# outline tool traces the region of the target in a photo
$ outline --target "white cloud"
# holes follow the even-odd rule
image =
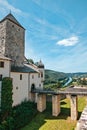
[[[22,12],[20,9],[16,8],[10,4],[7,0],[0,0],[0,12],[4,14],[6,12],[12,11],[13,13],[21,15],[26,15],[26,13]],[[4,11],[4,12],[3,13],[3,11]]]
[[[72,36],[72,37],[58,41],[57,44],[58,45],[68,46],[72,46],[78,43],[79,40],[77,36]]]

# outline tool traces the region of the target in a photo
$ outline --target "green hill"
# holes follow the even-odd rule
[[[68,77],[68,75],[66,73],[54,71],[52,70],[45,70],[45,84],[54,83],[56,83],[60,80],[62,80]]]
[[[87,77],[87,72],[83,72],[71,73],[58,72],[53,70],[50,70],[46,69],[45,72],[45,85],[48,84],[54,84],[58,82],[59,81],[68,79],[69,77],[76,78]]]

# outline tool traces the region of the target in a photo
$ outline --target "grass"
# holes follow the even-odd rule
[[[59,116],[55,117],[52,116],[52,105],[51,103],[47,103],[47,109],[42,113],[38,113],[38,115],[36,115],[36,116],[28,125],[21,129],[22,130],[74,130],[74,129],[76,125],[76,121],[72,121],[70,118],[70,100],[68,99],[64,99],[66,100],[62,100],[61,103],[61,112]],[[79,107],[78,106],[79,117],[81,113],[86,104],[86,98],[84,97],[79,97],[78,100],[78,105]]]

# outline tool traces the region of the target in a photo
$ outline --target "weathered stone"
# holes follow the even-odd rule
[[[73,120],[77,120],[78,114],[78,109],[77,96],[72,96],[71,94],[71,119]]]
[[[44,94],[38,94],[38,95],[37,99],[38,97],[37,102],[37,109],[39,112],[43,112],[46,108],[46,95]]]
[[[10,19],[6,19],[3,21],[1,21],[0,26],[0,53],[12,59],[13,61],[13,63],[12,64],[16,66],[21,66],[23,65],[24,57],[24,49],[25,51],[24,46],[24,38],[25,34],[24,36],[25,31],[24,29],[16,24],[12,21],[8,20]]]
[[[33,102],[35,102],[35,93],[29,92],[29,100]]]
[[[58,116],[58,115],[60,112],[60,95],[52,95],[52,115],[54,116]]]

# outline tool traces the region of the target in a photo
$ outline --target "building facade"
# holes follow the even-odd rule
[[[44,66],[41,60],[36,64],[32,64],[28,62],[24,55],[25,49],[25,30],[21,25],[15,18],[12,14],[8,14],[5,18],[0,21],[0,96],[1,98],[1,94],[2,78],[5,77],[11,77],[13,80],[13,106],[19,104],[26,99],[27,100],[31,100],[30,96],[32,87],[33,88],[36,88],[43,89],[44,75]],[[35,98],[35,101],[37,101],[37,95]]]

